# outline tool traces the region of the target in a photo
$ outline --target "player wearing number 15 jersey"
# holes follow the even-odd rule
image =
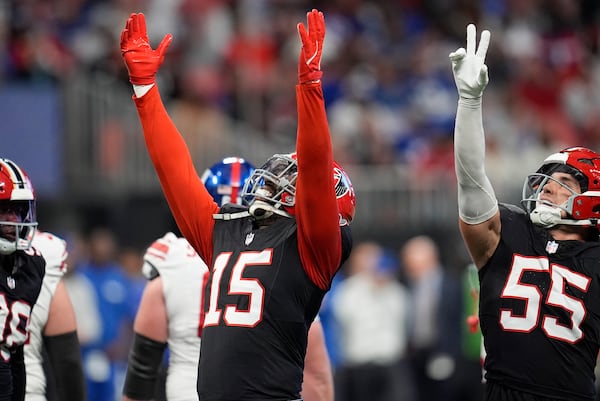
[[[325,21],[322,13],[314,10],[307,14],[307,28],[301,22],[297,27],[302,44],[296,89],[298,108],[298,129],[295,153],[274,155],[249,178],[242,193],[250,207],[228,205],[221,207],[214,201],[197,175],[187,147],[162,104],[154,77],[173,37],[167,34],[155,51],[149,45],[143,14],[131,15],[121,36],[121,52],[134,87],[135,100],[149,153],[171,210],[181,232],[208,265],[210,272],[204,298],[204,320],[198,381],[199,398],[203,401],[256,400],[292,400],[300,398],[308,332],[334,276],[349,253],[351,246],[349,223],[354,215],[355,197],[350,181],[342,168],[334,163],[321,83],[320,64],[325,33]]]
[[[203,291],[208,273],[208,268],[188,242],[172,233],[167,233],[152,244],[145,253],[143,271],[149,281],[145,289],[136,317],[134,327],[135,334],[134,343],[129,355],[129,361],[123,393],[123,401],[153,399],[164,349],[168,346],[170,352],[166,384],[166,398],[170,401],[198,401],[196,389],[201,330],[200,323]],[[329,359],[325,346],[321,324],[317,319],[310,327],[307,347],[302,395],[305,401],[333,401],[333,381]],[[232,202],[241,204],[241,190],[255,167],[241,158],[228,157],[205,170],[202,180],[213,198],[220,205]]]
[[[458,185],[459,227],[472,258],[479,270],[480,288],[480,322],[485,345],[486,401],[519,401],[550,400],[591,401],[595,398],[594,371],[600,343],[600,245],[599,241],[600,205],[600,154],[582,147],[572,147],[548,156],[537,171],[526,178],[523,189],[522,210],[514,206],[499,205],[484,168],[485,144],[482,122],[482,93],[489,79],[484,61],[490,38],[489,31],[483,31],[477,50],[475,25],[468,25],[467,30],[467,46],[450,54],[456,84],[459,94],[455,131],[455,162]]]

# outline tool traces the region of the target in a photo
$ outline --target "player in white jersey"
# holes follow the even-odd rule
[[[130,401],[154,399],[160,366],[165,348],[169,347],[170,354],[166,385],[167,401],[198,401],[196,384],[200,349],[202,293],[208,273],[208,267],[184,238],[178,238],[172,233],[168,233],[148,247],[144,257],[144,273],[149,280],[141,300],[134,325],[134,341],[130,354],[123,394],[123,401]],[[321,323],[316,319],[309,331],[303,390],[304,401],[333,401],[333,380],[329,358],[325,345]],[[203,173],[202,180],[217,203],[241,203],[241,189],[254,168],[242,158],[230,157],[214,165]]]
[[[143,274],[149,279],[140,303],[134,324],[135,339],[129,358],[129,363],[124,390],[124,400],[142,400],[153,399],[158,372],[165,347],[169,347],[169,363],[166,382],[166,396],[169,401],[199,401],[196,389],[197,370],[200,348],[200,327],[202,290],[204,278],[208,271],[207,266],[184,238],[179,238],[174,234],[169,232],[152,244],[144,254]]]
[[[29,338],[24,347],[24,356],[26,368],[26,401],[48,401],[52,400],[69,401],[85,401],[85,387],[75,316],[71,302],[61,278],[66,271],[67,250],[65,241],[50,233],[37,231],[33,239],[32,245],[45,258],[46,266],[41,291],[32,311],[29,328]],[[49,363],[48,367],[44,369],[44,363]]]

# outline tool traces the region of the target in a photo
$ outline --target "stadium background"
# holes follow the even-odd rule
[[[270,154],[293,151],[295,136],[295,91],[298,45],[295,23],[313,6],[325,11],[327,25],[323,80],[335,157],[348,170],[357,194],[357,209],[353,229],[357,241],[374,240],[395,252],[406,238],[419,234],[430,234],[440,246],[445,266],[460,272],[469,261],[457,230],[456,193],[452,149],[452,133],[457,98],[447,54],[464,44],[464,28],[470,21],[493,32],[487,59],[491,79],[484,102],[488,173],[501,201],[518,203],[523,179],[547,154],[573,144],[600,150],[600,3],[594,0],[404,0],[388,1],[335,0],[324,2],[293,0],[54,0],[5,0],[0,3],[0,111],[2,147],[0,155],[17,161],[29,174],[37,191],[40,227],[68,238],[102,225],[114,233],[121,248],[142,250],[154,239],[175,228],[145,149],[141,129],[131,97],[132,92],[119,51],[119,34],[128,15],[134,11],[146,13],[151,42],[156,45],[167,31],[175,36],[158,78],[163,99],[189,146],[199,173],[225,156],[238,155],[259,166]]]
[[[161,91],[173,116],[187,140],[199,172],[226,155],[240,155],[257,165],[272,153],[292,151],[295,131],[294,89],[298,44],[294,27],[305,11],[320,4],[309,1],[89,0],[53,1],[3,1],[0,6],[0,92],[3,147],[2,154],[22,164],[30,174],[39,195],[39,216],[44,228],[59,232],[105,224],[114,229],[122,243],[142,248],[172,224],[146,153],[117,41],[125,19],[132,10],[147,13],[150,39],[155,45],[167,31],[176,36],[159,76]],[[328,27],[324,60],[324,83],[336,159],[349,170],[359,199],[354,229],[358,237],[374,237],[392,247],[414,232],[429,232],[439,240],[446,255],[466,259],[463,247],[456,237],[456,211],[451,139],[456,100],[447,54],[463,43],[465,25],[470,21],[493,31],[488,61],[492,74],[484,105],[488,146],[488,170],[501,201],[518,201],[522,179],[549,152],[567,145],[579,144],[597,148],[599,96],[598,47],[598,4],[592,0],[460,1],[413,0],[387,1],[337,0],[325,5]]]

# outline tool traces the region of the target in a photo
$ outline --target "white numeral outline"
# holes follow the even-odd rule
[[[230,277],[222,277],[233,253],[228,252],[219,254],[215,259],[210,287],[209,308],[204,317],[203,327],[218,325],[222,315],[224,323],[229,326],[248,327],[254,327],[262,321],[265,293],[265,289],[258,279],[242,277],[244,270],[249,266],[258,266],[269,267],[272,263],[273,249],[268,249],[261,251],[250,251],[241,253],[233,266]],[[248,309],[239,309],[237,305],[226,305],[224,312],[218,308],[218,301],[220,294],[220,284],[223,279],[229,279],[228,295],[248,295]]]
[[[0,339],[1,343],[5,344],[7,348],[22,344],[27,340],[27,328],[31,310],[31,306],[23,301],[18,300],[14,302],[9,306],[5,294],[0,294]],[[0,357],[7,362],[10,360],[10,353],[3,348]],[[24,328],[22,322],[24,322]]]
[[[573,344],[577,342],[583,338],[583,332],[580,327],[586,316],[585,306],[582,300],[566,294],[564,290],[567,284],[586,293],[591,282],[590,278],[558,264],[549,264],[547,257],[527,257],[515,254],[510,272],[501,295],[502,298],[518,299],[525,301],[525,314],[517,315],[511,309],[502,308],[500,314],[500,326],[506,331],[527,333],[535,329],[539,323],[543,295],[538,286],[521,282],[524,272],[530,271],[550,274],[551,285],[547,297],[543,302],[548,305],[559,307],[570,313],[570,325],[560,324],[556,316],[542,315],[541,328],[548,337]]]

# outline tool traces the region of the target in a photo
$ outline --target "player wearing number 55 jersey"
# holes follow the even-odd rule
[[[34,231],[37,224],[35,212],[35,195],[29,179],[23,170],[15,163],[7,159],[0,159],[0,401],[20,401],[24,399],[25,391],[25,372],[23,352],[23,345],[26,341],[31,311],[39,295],[45,270],[45,261],[31,246]]]
[[[582,147],[572,147],[548,156],[537,171],[526,178],[523,190],[522,209],[513,206],[499,205],[484,167],[485,143],[482,122],[482,93],[488,81],[487,67],[484,62],[490,38],[489,31],[483,31],[477,50],[475,25],[468,25],[467,30],[467,46],[450,54],[456,84],[459,94],[455,131],[455,162],[458,184],[459,227],[472,258],[479,270],[480,288],[480,322],[485,344],[486,401],[519,401],[548,400],[593,401],[595,395],[594,372],[600,341],[600,245],[598,241],[600,216],[600,154]]]
[[[320,65],[325,29],[324,15],[315,9],[307,14],[308,26],[297,24],[302,45],[296,90],[298,107],[298,129],[295,153],[274,155],[249,178],[242,193],[250,207],[227,205],[219,208],[197,175],[186,145],[164,108],[154,80],[172,37],[169,33],[153,51],[148,42],[144,16],[140,13],[131,15],[121,36],[121,50],[135,93],[134,97],[149,153],[180,231],[209,266],[210,273],[204,299],[204,320],[198,381],[199,398],[203,401],[264,400],[292,400],[300,398],[308,330],[331,283],[333,277],[348,254],[351,246],[349,223],[353,219],[355,198],[349,179],[341,167],[334,163],[320,79],[322,75]]]

